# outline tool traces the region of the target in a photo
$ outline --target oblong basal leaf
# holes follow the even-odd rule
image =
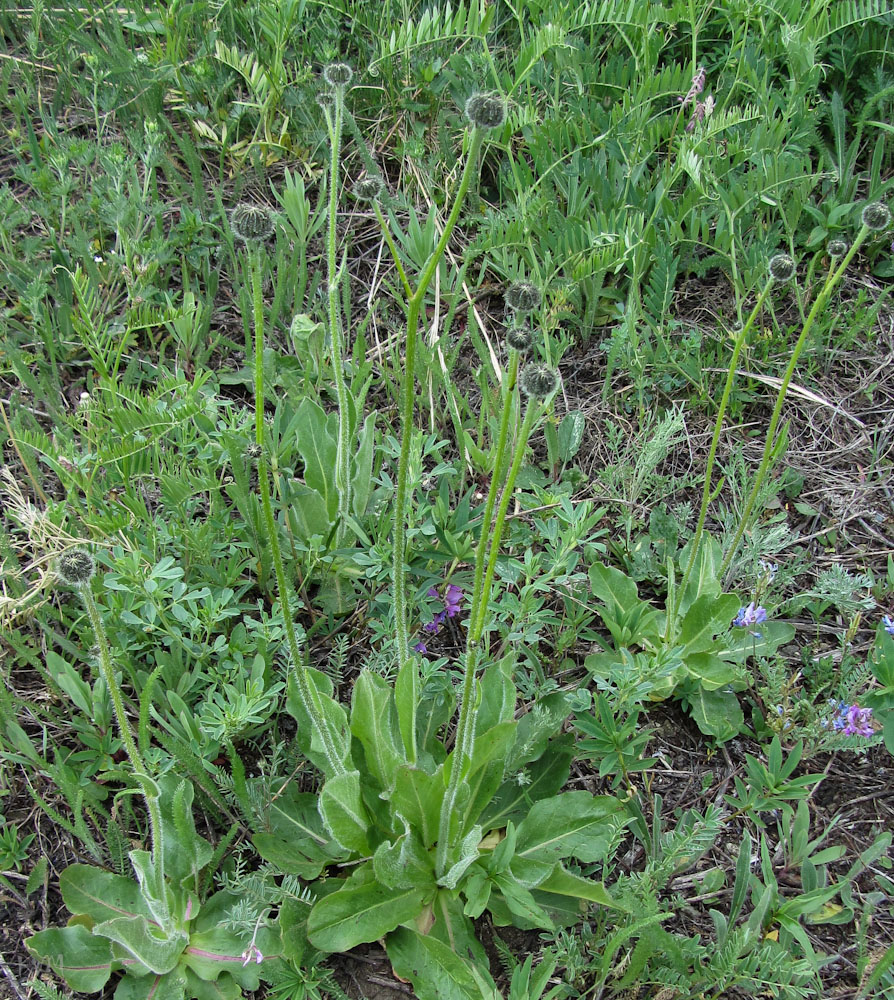
[[[84,993],[96,993],[104,987],[117,964],[113,959],[111,942],[106,938],[94,936],[88,928],[78,923],[67,927],[46,929],[37,933],[24,942],[30,952],[64,978],[66,982],[74,991]]]
[[[308,939],[314,947],[327,952],[344,952],[362,943],[376,941],[400,925],[415,918],[432,894],[418,887],[392,890],[374,881],[358,885],[349,883],[343,888],[319,900],[312,909],[308,919]]]

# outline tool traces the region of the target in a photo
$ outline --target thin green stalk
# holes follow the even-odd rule
[[[348,394],[344,376],[344,369],[341,318],[338,299],[338,283],[339,279],[336,256],[338,185],[344,99],[344,87],[338,85],[334,92],[334,114],[331,118],[327,108],[326,117],[330,135],[330,154],[327,245],[328,321],[334,378],[338,405],[338,429],[336,459],[336,487],[338,495],[338,538],[344,533],[351,510],[350,451],[349,447],[350,417]]]
[[[481,600],[488,540],[491,534],[491,523],[497,494],[502,483],[502,473],[510,419],[512,410],[512,393],[516,385],[520,356],[519,351],[511,350],[509,370],[502,395],[503,410],[498,432],[494,465],[482,520],[480,534],[475,554],[475,566],[472,592],[470,605],[474,620]]]
[[[541,411],[540,401],[532,398],[528,403],[514,451],[512,463],[508,474],[492,529],[486,569],[478,606],[472,608],[472,616],[468,636],[468,645],[471,649],[479,642],[485,626],[490,595],[506,516],[513,493],[515,482],[523,460],[526,446],[536,418]]]
[[[467,762],[471,758],[474,742],[475,713],[474,682],[479,654],[478,645],[486,619],[486,611],[506,515],[516,479],[522,463],[527,442],[535,420],[541,409],[540,402],[532,398],[528,403],[491,534],[487,568],[480,590],[479,605],[472,605],[465,666],[451,772],[440,815],[436,868],[439,877],[445,873],[449,843],[449,832],[458,792]],[[482,528],[482,538],[487,538],[487,531]]]
[[[801,352],[817,316],[827,303],[834,289],[851,260],[870,231],[864,224],[851,247],[837,268],[829,274],[806,319],[800,335],[795,345],[779,389],[766,436],[764,449],[758,470],[735,534],[719,569],[719,578],[723,578],[728,570],[749,521],[758,495],[766,477],[775,440],[775,436],[786,394]]]
[[[270,494],[268,465],[264,448],[264,401],[265,397],[263,364],[264,330],[263,304],[261,298],[260,249],[249,248],[249,264],[251,272],[254,304],[253,316],[255,341],[255,440],[261,451],[258,466],[259,487],[266,529],[273,559],[278,595],[282,609],[288,644],[293,664],[300,699],[307,715],[317,726],[324,753],[334,775],[346,771],[336,751],[336,740],[325,715],[317,691],[306,670],[294,626],[288,595],[287,582]]]
[[[116,678],[109,645],[103,622],[88,581],[79,591],[95,636],[99,653],[98,659],[100,670],[110,694],[116,718],[126,752],[142,789],[149,817],[152,846],[153,869],[157,882],[155,891],[158,901],[167,909],[167,899],[164,875],[163,838],[161,815],[157,795],[151,794],[149,788],[153,782],[138,748],[125,713],[120,687]]]
[[[732,354],[716,420],[708,457],[699,516],[690,554],[679,590],[682,599],[685,593],[693,569],[700,544],[711,494],[712,472],[724,418],[736,372],[738,359],[748,334],[754,323],[772,286],[772,280],[768,280],[763,288],[751,313],[738,334]],[[668,608],[668,628],[670,628],[674,618],[675,612],[673,608]]]
[[[407,706],[400,719],[402,736],[409,763],[416,761],[415,715],[419,694],[418,666],[409,649],[409,627],[406,583],[407,535],[412,523],[412,509],[408,501],[408,475],[415,391],[415,363],[419,318],[426,292],[456,224],[476,166],[485,133],[475,128],[471,134],[470,148],[453,205],[442,234],[418,281],[415,291],[409,298],[407,312],[407,330],[400,410],[401,439],[395,496],[393,558],[392,564],[398,668],[398,682],[404,696],[399,701]]]

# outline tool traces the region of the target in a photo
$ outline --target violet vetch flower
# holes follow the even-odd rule
[[[849,705],[841,700],[837,705],[833,702],[835,713],[832,719],[832,726],[844,736],[853,736],[870,737],[874,735],[874,729],[871,723],[872,708],[860,708],[858,704]]]
[[[882,623],[885,630],[888,634],[894,637],[894,618],[886,615],[882,619]]]
[[[737,627],[747,628],[753,636],[760,638],[763,634],[754,630],[752,626],[760,624],[766,621],[768,616],[766,610],[761,606],[757,606],[753,601],[747,606],[742,606],[732,624]]]
[[[443,599],[443,609],[436,613],[431,621],[426,623],[422,627],[423,631],[431,635],[437,634],[447,618],[455,617],[459,612],[461,603],[464,597],[462,590],[458,585],[449,584]],[[440,598],[439,591],[434,586],[427,590],[427,596],[436,599]],[[416,652],[425,653],[429,652],[424,642],[419,642],[413,648]]]
[[[449,617],[454,617],[459,611],[460,602],[463,600],[463,594],[461,588],[452,584],[448,586],[444,600],[445,614]]]
[[[692,84],[686,95],[677,98],[678,102],[684,107],[696,99],[699,94],[703,92],[706,80],[706,71],[704,66],[699,66],[695,75],[692,80]]]

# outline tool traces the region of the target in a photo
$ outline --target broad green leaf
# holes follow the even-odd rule
[[[639,598],[636,583],[625,574],[614,568],[597,563],[590,567],[589,578],[594,595],[604,606],[596,608],[618,646],[641,645],[658,640],[658,612]]]
[[[151,919],[151,914],[142,896],[139,886],[136,881],[103,870],[93,866],[77,864],[65,869],[60,877],[60,888],[63,900],[71,913],[88,915],[95,924],[121,916],[143,916]]]
[[[489,969],[489,961],[484,948],[478,939],[474,925],[469,917],[464,914],[461,900],[448,891],[439,891],[432,905],[433,925],[428,933],[429,937],[439,940],[459,956],[484,969]]]
[[[324,498],[315,490],[300,484],[290,484],[289,495],[288,515],[291,529],[297,538],[306,544],[312,538],[316,536],[326,538],[334,521],[330,519]]]
[[[286,897],[280,906],[277,921],[279,925],[282,939],[282,956],[284,960],[294,965],[309,964],[309,943],[307,939],[307,917],[310,909],[306,903],[293,897]]]
[[[182,884],[188,880],[188,887],[198,891],[199,874],[212,858],[213,850],[212,844],[197,833],[192,812],[194,789],[190,782],[170,774],[158,779],[161,792],[159,799],[164,837],[164,861],[165,875],[176,884]]]
[[[564,786],[570,772],[570,763],[573,756],[573,737],[566,735],[552,741],[543,756],[526,767],[516,776],[503,783],[496,792],[491,803],[481,815],[480,821],[485,830],[503,828],[508,820],[519,822],[527,815],[532,801],[552,797]]]
[[[561,865],[557,865],[554,870],[538,887],[541,891],[573,897],[616,909],[626,909],[614,901],[602,882],[599,882],[576,875],[565,870]]]
[[[192,935],[183,956],[183,964],[203,980],[213,981],[225,973],[232,975],[246,988],[256,988],[260,973],[281,957],[283,949],[278,930],[261,924],[254,935],[255,945],[263,957],[260,963],[255,961],[245,962],[246,936],[220,926]]]
[[[139,977],[125,974],[119,982],[114,994],[115,1000],[184,1000],[188,983],[184,971],[178,968],[162,975],[150,975]]]
[[[499,995],[489,975],[479,968],[477,978],[472,971],[472,966],[441,941],[406,928],[400,928],[386,941],[386,949],[395,973],[412,984],[418,1000],[495,1000]]]
[[[500,724],[514,719],[516,703],[516,690],[511,678],[514,656],[504,658],[488,667],[479,678],[480,699],[475,714],[476,734],[483,734]]]
[[[488,737],[493,737],[493,742],[488,746],[475,747],[474,767],[464,781],[469,791],[469,799],[463,810],[464,822],[461,831],[466,832],[477,823],[482,812],[492,801],[503,780],[506,756],[515,737],[516,722],[501,724],[482,736],[482,744],[486,744]],[[484,766],[479,766],[479,752],[483,753],[486,749],[487,757]]]
[[[708,690],[715,690],[728,685],[734,681],[739,680],[741,672],[733,665],[711,652],[694,653],[686,658],[685,664],[689,679],[697,682]]]
[[[244,995],[242,990],[230,974],[224,973],[214,981],[207,981],[200,978],[188,967],[184,967],[187,981],[188,996],[194,1000],[242,1000]]]
[[[177,964],[189,940],[187,934],[182,931],[174,931],[165,936],[161,936],[159,931],[151,926],[145,917],[119,917],[95,925],[93,934],[105,937],[120,944],[142,965],[151,972],[161,974],[171,971]]]
[[[572,711],[572,692],[553,692],[538,699],[530,711],[526,712],[518,721],[515,744],[510,751],[507,760],[507,770],[513,770],[541,757]]]
[[[593,796],[585,791],[572,791],[535,803],[519,826],[516,853],[518,857],[545,861],[573,857],[583,862],[601,861],[610,841],[610,821],[625,815],[624,807],[620,801],[610,796]]]
[[[358,884],[349,879],[345,887],[321,899],[313,906],[308,919],[308,938],[314,947],[327,952],[345,952],[359,944],[375,941],[392,931],[401,924],[414,919],[420,912],[431,893],[419,888],[392,890],[374,881]]]
[[[744,665],[747,659],[757,656],[771,657],[782,646],[794,640],[795,628],[786,622],[768,621],[759,626],[760,636],[755,636],[745,629],[733,628],[723,642],[716,645],[714,652],[718,655],[739,665]]]
[[[395,812],[405,817],[413,829],[418,832],[424,846],[428,848],[432,847],[437,839],[441,806],[445,795],[445,784],[440,772],[430,775],[418,769],[407,766],[398,769],[390,801]]]
[[[721,594],[721,584],[718,578],[718,572],[722,559],[721,547],[716,540],[705,534],[701,539],[699,549],[685,593],[678,595],[678,614],[685,615],[691,606],[702,597],[716,597]],[[681,551],[678,561],[681,569],[687,565],[692,544],[691,540]]]
[[[438,737],[438,731],[449,722],[454,713],[456,700],[450,678],[443,674],[437,674],[429,678],[422,690],[417,710],[416,721],[417,747],[420,755],[428,755],[438,764],[442,764],[447,754],[443,743]]]
[[[80,993],[95,993],[102,989],[110,977],[113,966],[111,942],[107,938],[95,937],[84,925],[77,924],[66,927],[46,929],[25,940],[26,946],[30,952],[64,978],[73,990]]]
[[[413,748],[413,729],[420,695],[419,684],[419,667],[412,655],[399,670],[395,681],[394,694],[399,730],[403,744],[409,755],[409,750]]]
[[[411,888],[415,887],[431,891],[435,890],[434,866],[432,857],[425,851],[413,830],[397,839],[394,843],[385,841],[376,849],[373,860],[374,870],[379,883],[393,889]]]
[[[326,781],[321,791],[319,805],[320,813],[327,828],[336,842],[345,848],[362,855],[369,855],[371,851],[368,835],[370,820],[362,799],[360,776],[359,771],[349,771],[335,776]]]
[[[552,930],[554,926],[550,917],[546,910],[538,904],[531,892],[523,887],[510,874],[498,874],[493,876],[492,880],[501,893],[510,912],[526,926],[535,926],[547,930]]]
[[[286,708],[298,723],[295,740],[301,751],[323,774],[328,776],[331,770],[319,733],[319,725],[305,710],[294,670],[288,679]],[[330,729],[336,735],[336,752],[342,763],[348,763],[350,756],[350,740],[347,715],[344,709],[333,697],[333,686],[331,680],[315,668],[299,667],[305,671],[309,682],[315,686],[324,717],[328,720]]]
[[[275,789],[266,808],[269,828],[253,835],[252,841],[261,856],[286,872],[310,880],[317,878],[325,866],[333,861],[347,859],[347,853],[332,840],[325,830],[319,812],[317,795],[298,791],[292,784]]]
[[[335,415],[328,415],[310,396],[305,396],[300,402],[296,411],[296,447],[304,462],[304,482],[323,497],[330,522],[334,522],[338,511],[338,498],[335,482],[336,454]]]
[[[367,766],[383,790],[389,791],[393,786],[398,768],[406,761],[398,729],[393,690],[383,677],[369,670],[363,670],[354,684],[350,723],[352,732],[363,746]]]
[[[579,410],[575,410],[568,413],[562,420],[559,426],[558,433],[559,454],[562,462],[566,463],[572,461],[576,455],[581,445],[586,424],[585,414]]]
[[[711,650],[715,643],[715,637],[727,631],[740,606],[739,599],[734,595],[718,595],[704,595],[694,602],[684,615],[675,641],[684,647],[682,656],[686,660],[690,654]]]
[[[352,458],[351,477],[353,495],[352,499],[353,511],[356,516],[362,519],[365,515],[372,489],[373,481],[373,466],[375,439],[375,425],[377,413],[373,411],[367,417],[359,434],[357,448]]]
[[[709,690],[699,685],[692,693],[687,692],[686,696],[690,706],[691,715],[701,731],[722,741],[733,738],[740,730],[745,718],[736,695],[728,690]]]

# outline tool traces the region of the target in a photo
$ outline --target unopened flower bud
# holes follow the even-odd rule
[[[465,114],[469,122],[476,128],[483,130],[497,128],[503,125],[506,119],[506,102],[500,94],[494,93],[476,93],[469,97],[465,105]]]
[[[534,399],[546,399],[557,390],[559,383],[559,377],[556,371],[544,365],[534,364],[526,367],[519,378],[519,388],[522,394]]]
[[[539,307],[542,300],[541,292],[534,284],[524,281],[519,281],[511,284],[505,295],[506,306],[517,312],[529,312]]]
[[[248,203],[240,203],[230,213],[229,218],[230,226],[234,236],[239,240],[246,243],[263,242],[271,236],[274,230],[274,224],[271,212],[265,207]]]
[[[781,283],[788,282],[794,277],[796,268],[794,260],[788,255],[783,253],[775,255],[770,259],[768,266],[769,274],[774,281]]]
[[[513,350],[523,352],[529,349],[533,343],[533,335],[530,329],[523,327],[510,328],[506,333],[505,338],[508,347]]]
[[[353,193],[359,201],[370,202],[374,202],[379,200],[384,190],[385,186],[383,179],[375,174],[371,174],[357,181],[353,188]]]
[[[60,555],[56,565],[56,573],[61,582],[70,587],[79,588],[86,586],[95,574],[96,568],[95,560],[86,549],[75,548],[67,551]]]
[[[891,213],[885,205],[879,202],[866,204],[861,213],[862,224],[871,230],[880,231],[886,229],[890,223],[891,219]]]
[[[353,71],[350,66],[342,62],[336,62],[325,66],[322,72],[323,78],[328,85],[332,87],[344,87],[351,83],[353,76]]]
[[[829,242],[827,246],[827,252],[830,258],[841,258],[846,254],[849,248],[847,241],[836,239]]]

